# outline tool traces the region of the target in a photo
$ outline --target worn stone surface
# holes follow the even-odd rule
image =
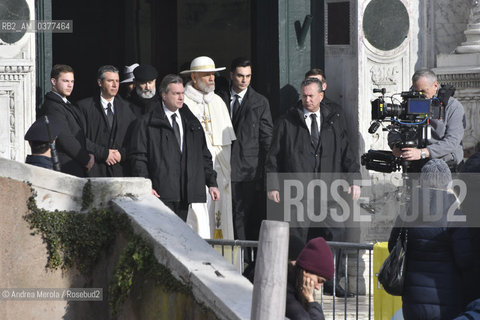
[[[88,180],[50,170],[18,162],[0,158],[0,176],[7,177],[17,180],[31,183],[37,194],[37,204],[40,208],[48,210],[65,210],[80,211],[82,204],[82,199],[83,187]],[[142,178],[91,178],[92,184],[92,192],[94,195],[94,201],[91,206],[101,206],[106,205],[111,198],[121,195],[129,195],[134,196],[151,193],[151,184],[150,180]]]
[[[47,251],[40,235],[33,236],[28,223],[22,218],[27,212],[27,202],[31,194],[30,188],[27,184],[7,178],[0,177],[0,209],[2,213],[0,223],[0,238],[2,259],[0,259],[0,287],[13,289],[18,293],[25,288],[37,288],[41,289],[56,288],[65,289],[75,287],[85,287],[86,283],[90,282],[90,287],[97,286],[106,288],[105,275],[101,276],[104,264],[100,262],[96,280],[91,282],[74,270],[66,271],[57,270],[53,271],[45,267],[47,262]],[[41,300],[21,301],[4,299],[0,298],[0,312],[2,319],[62,319],[80,319],[75,316],[74,310],[80,311],[77,304],[61,300]],[[95,305],[88,303],[84,303],[81,308],[81,312],[85,315],[103,314],[103,318],[109,314],[104,301]],[[97,308],[103,304],[102,308]],[[104,312],[100,312],[103,308]]]
[[[161,202],[152,195],[143,195],[134,200],[128,197],[119,198],[112,201],[114,210],[126,213],[130,218],[135,231],[152,244],[155,255],[160,263],[168,267],[171,271],[174,277],[191,287],[194,297],[212,311],[221,319],[250,319],[250,314],[253,285],[245,278],[229,263]]]
[[[115,210],[127,213],[131,219],[135,232],[151,243],[158,261],[170,269],[173,275],[191,288],[194,299],[181,294],[165,292],[162,288],[146,282],[137,281],[119,319],[143,319],[151,317],[162,319],[180,318],[185,319],[249,319],[253,285],[160,201],[151,194],[150,180],[135,178],[119,179],[92,179],[92,189],[96,198],[95,205],[109,205],[111,199],[125,195],[113,201]],[[28,308],[24,307],[26,302],[0,300],[0,314],[7,315],[4,319],[106,319],[110,317],[108,303],[108,286],[120,251],[125,245],[125,239],[120,237],[114,246],[97,264],[91,278],[86,278],[74,271],[52,271],[44,268],[47,262],[46,247],[39,235],[33,236],[23,216],[27,211],[27,201],[30,196],[30,187],[23,181],[30,181],[37,194],[37,202],[50,209],[76,208],[80,206],[82,189],[87,180],[5,159],[0,159],[0,237],[2,258],[0,262],[0,287],[13,288],[104,288],[104,302],[28,301]],[[139,295],[146,298],[139,300]]]

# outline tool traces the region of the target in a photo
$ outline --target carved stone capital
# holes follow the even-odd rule
[[[34,69],[33,65],[0,65],[0,81],[22,81],[26,74],[31,73],[32,73]]]
[[[33,65],[0,65],[0,74],[7,73],[29,73],[33,71]]]

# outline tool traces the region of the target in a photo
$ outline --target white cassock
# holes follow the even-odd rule
[[[207,201],[206,205],[201,203],[194,203],[190,205],[187,221],[199,235],[205,238],[212,238],[215,229],[216,213],[220,211],[221,217],[221,228],[224,239],[234,239],[232,212],[231,179],[231,169],[230,162],[232,141],[237,139],[236,138],[227,107],[222,99],[213,92],[206,94],[195,89],[189,81],[185,88],[185,93],[184,102],[201,123],[205,132],[207,145],[212,157],[214,170],[217,172],[217,178],[218,188],[220,192],[220,200],[216,201],[212,200],[207,190]],[[206,219],[208,219],[208,225]]]

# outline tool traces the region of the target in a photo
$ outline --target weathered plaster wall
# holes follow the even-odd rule
[[[151,181],[138,178],[118,179],[91,179],[96,206],[108,205],[113,198],[113,209],[128,215],[136,232],[153,246],[156,259],[171,271],[174,277],[191,288],[194,297],[165,291],[161,284],[155,285],[141,278],[134,284],[131,295],[118,316],[121,319],[249,319],[252,295],[252,284],[231,265],[160,201],[151,194]],[[47,260],[46,247],[39,235],[32,236],[28,225],[23,218],[27,210],[27,201],[31,194],[30,187],[24,182],[29,181],[38,195],[36,199],[39,207],[51,210],[77,210],[81,205],[82,190],[86,180],[10,160],[0,158],[0,251],[2,255],[0,262],[0,287],[11,288],[103,288],[104,298],[102,302],[30,301],[15,301],[0,299],[0,319],[107,319],[111,318],[108,303],[108,284],[112,276],[119,254],[125,245],[125,239],[120,237],[106,256],[102,257],[95,269],[91,278],[84,277],[74,270],[68,271],[52,271],[45,268]]]

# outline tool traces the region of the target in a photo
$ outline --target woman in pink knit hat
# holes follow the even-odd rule
[[[288,266],[287,294],[286,309],[286,316],[292,320],[307,319],[324,319],[323,311],[320,304],[314,300],[313,294],[315,289],[320,290],[324,282],[333,278],[334,272],[333,258],[331,250],[327,243],[322,237],[311,239],[300,253],[295,261],[291,261]]]

